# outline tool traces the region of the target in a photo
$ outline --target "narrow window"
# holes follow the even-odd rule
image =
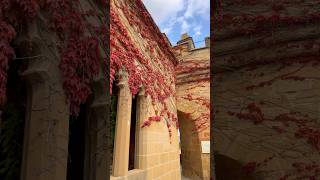
[[[85,148],[85,129],[87,114],[87,108],[85,104],[83,104],[80,108],[80,112],[78,116],[79,117],[71,117],[70,119],[69,132],[69,141],[68,152],[69,154],[68,159],[67,176],[67,180],[83,180],[84,174],[84,170]]]
[[[27,103],[27,90],[26,85],[19,74],[19,71],[23,71],[23,63],[16,61],[11,61],[9,65],[7,84],[7,100],[6,104],[2,107],[0,107],[0,179],[5,180],[20,179],[20,172],[22,160],[23,148],[24,131]],[[17,56],[20,57],[19,52],[16,51]]]
[[[116,84],[116,82],[114,82],[112,86],[111,104],[110,118],[111,122],[111,139],[112,145],[111,152],[112,150],[111,157],[111,163],[112,161],[113,163],[113,156],[115,136],[116,124],[117,111],[118,97],[119,90]],[[111,165],[110,170],[110,174],[112,174],[112,162]]]
[[[137,98],[133,98],[132,100],[131,115],[131,121],[130,134],[130,138],[129,155],[129,170],[133,170],[135,167],[134,168],[135,161],[134,163],[135,157],[135,143],[136,129],[136,125],[137,113],[136,115],[137,107],[136,109],[137,103]]]

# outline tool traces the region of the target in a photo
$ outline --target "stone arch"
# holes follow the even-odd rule
[[[262,174],[257,173],[253,172],[247,175],[244,169],[244,165],[255,160],[258,161],[266,157],[269,157],[270,154],[266,152],[262,152],[248,147],[248,143],[251,140],[246,135],[238,133],[236,134],[221,131],[213,127],[214,141],[214,165],[215,173],[217,180],[222,179],[229,180],[246,180],[265,179]]]
[[[180,134],[181,146],[181,158],[182,174],[187,177],[195,180],[202,179],[203,177],[202,159],[201,156],[201,144],[199,136],[197,132],[193,132],[196,127],[196,126],[193,120],[185,113],[181,111],[178,111],[178,117]]]
[[[240,162],[227,156],[215,153],[215,173],[217,180],[255,180],[255,178],[251,176],[246,174],[246,173],[243,169],[243,164]]]

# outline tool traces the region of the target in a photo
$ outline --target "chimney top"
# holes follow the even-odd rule
[[[210,47],[210,37],[206,37],[205,40],[205,47]]]
[[[189,36],[188,33],[185,33],[181,35],[181,39],[176,43],[178,44],[176,45],[187,44],[188,48],[188,50],[191,50],[195,48],[194,42],[192,37]]]
[[[188,34],[189,33],[186,33],[182,34],[180,39],[182,40],[186,39],[190,37]]]

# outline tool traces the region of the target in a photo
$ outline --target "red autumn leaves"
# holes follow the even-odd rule
[[[154,25],[149,14],[145,12],[143,5],[141,1],[133,1],[131,7],[121,2],[117,3],[111,3],[110,12],[110,38],[110,64],[110,92],[112,89],[113,83],[116,81],[117,73],[122,69],[128,73],[128,82],[130,90],[133,95],[137,94],[141,86],[144,86],[145,94],[151,97],[152,104],[156,109],[159,107],[160,115],[157,114],[146,119],[142,127],[150,126],[152,122],[158,122],[165,119],[168,126],[169,135],[171,134],[171,130],[168,124],[177,122],[175,116],[172,116],[166,101],[170,97],[174,97],[175,95],[174,85],[175,81],[174,68],[174,57],[165,41],[158,29]],[[142,45],[134,39],[128,31],[128,27],[124,25],[125,20],[120,17],[118,11],[123,11],[128,23],[142,39],[140,41],[144,43]]]
[[[253,122],[255,124],[259,124],[265,121],[272,122],[281,125],[274,125],[270,127],[280,134],[284,133],[288,133],[292,132],[292,130],[288,131],[287,132],[286,128],[293,127],[293,132],[295,137],[307,140],[306,142],[312,147],[320,153],[320,130],[316,127],[314,127],[314,120],[307,115],[303,115],[302,113],[297,112],[285,113],[277,115],[273,118],[267,118],[263,113],[260,107],[256,103],[252,102],[253,103],[249,103],[245,109],[248,112],[242,112],[236,113],[231,111],[227,112],[230,116],[234,116],[241,120],[245,120]],[[247,173],[251,173],[255,171],[259,164],[260,163],[254,162],[250,162],[245,165],[244,168]],[[320,169],[315,164],[311,166],[305,166],[306,171],[314,169],[317,167],[317,174],[320,174]],[[287,175],[280,178],[281,180],[285,180],[291,175]],[[298,164],[292,164],[296,168],[300,167]],[[317,177],[314,175],[310,175],[310,178]],[[303,171],[299,168],[299,171]]]
[[[1,105],[5,103],[6,95],[6,90],[7,74],[9,60],[11,60],[14,56],[14,51],[12,47],[11,48],[10,43],[14,38],[16,34],[14,28],[9,24],[5,22],[0,20],[0,105]]]
[[[291,164],[294,169],[294,171],[290,172],[279,178],[279,180],[289,180],[289,177],[291,180],[294,176],[295,178],[296,179],[301,179],[312,180],[316,180],[317,178],[320,174],[320,166],[318,163],[314,162],[308,163],[300,162],[296,162]]]
[[[85,38],[80,40],[78,39],[73,39],[69,40],[68,44],[65,50],[61,52],[61,57],[60,68],[63,74],[64,80],[64,88],[66,91],[68,99],[70,99],[71,106],[71,110],[74,114],[78,114],[80,104],[86,101],[87,97],[91,94],[90,86],[93,78],[99,73],[100,63],[99,46],[97,38]]]
[[[152,121],[159,122],[161,121],[161,117],[159,116],[151,116],[153,117],[149,117],[148,120],[144,121],[143,126],[142,124],[142,128],[148,126],[150,126]]]
[[[48,17],[47,28],[56,33],[59,38],[58,46],[60,55],[60,62],[59,66],[63,74],[64,88],[70,103],[71,114],[77,115],[80,104],[85,102],[91,92],[90,84],[92,81],[94,76],[99,73],[100,64],[106,63],[100,56],[98,51],[99,47],[99,39],[89,35],[84,34],[86,28],[93,32],[96,32],[105,27],[103,22],[99,28],[96,24],[94,25],[87,22],[86,17],[91,16],[97,16],[97,13],[84,12],[78,8],[79,6],[79,1],[60,0],[52,1],[22,0],[5,0],[0,5],[0,81],[0,104],[5,102],[6,72],[8,68],[8,61],[13,58],[14,52],[9,43],[15,38],[15,25],[21,24],[25,24],[32,21],[38,12],[44,11],[48,13]],[[101,41],[105,42],[107,40],[102,40],[103,34],[99,33]],[[107,4],[107,0],[103,0],[103,4]],[[99,18],[105,19],[106,17],[100,16]]]
[[[264,121],[264,115],[259,107],[254,103],[249,103],[246,108],[248,112],[244,112],[236,113],[229,111],[228,112],[229,115],[233,116],[235,115],[238,119],[243,120],[248,120],[254,123],[254,124],[258,124]]]
[[[277,123],[281,123],[283,125],[273,125],[271,128],[280,134],[287,132],[285,128],[294,125],[295,129],[294,133],[295,137],[307,139],[307,142],[318,151],[320,151],[320,132],[316,127],[312,127],[313,119],[310,119],[309,116],[296,112],[289,113],[285,113],[277,115],[273,118],[267,118],[263,113],[260,107],[256,103],[252,102],[253,103],[249,103],[245,109],[248,112],[241,112],[237,113],[229,111],[227,113],[231,116],[236,116],[240,120],[245,120],[253,122],[255,124],[259,124],[265,121],[273,122]],[[296,116],[300,116],[299,118]]]

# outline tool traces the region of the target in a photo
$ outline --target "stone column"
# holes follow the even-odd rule
[[[100,77],[100,79],[96,80],[93,84],[93,102],[92,102],[89,110],[86,131],[86,144],[84,176],[85,176],[84,180],[97,180],[108,179],[110,176],[109,168],[110,168],[108,146],[107,138],[110,137],[107,133],[111,131],[108,128],[109,124],[108,123],[109,118],[108,107],[108,95],[106,92],[108,87],[106,85],[104,77]]]
[[[113,171],[113,176],[117,177],[120,176],[125,176],[128,174],[129,152],[130,131],[131,115],[132,97],[128,84],[127,76],[123,74],[122,78],[118,85],[119,87],[119,92],[117,110],[115,138],[114,148]]]
[[[62,180],[66,179],[67,169],[68,145],[69,115],[69,106],[66,102],[66,98],[59,75],[60,70],[49,61],[52,59],[44,60],[37,59],[35,62],[30,61],[29,68],[23,74],[28,83],[28,103],[27,108],[24,141],[22,166],[21,173],[21,180]]]
[[[85,180],[95,180],[106,179],[111,176],[108,172],[109,167],[107,163],[108,160],[107,155],[106,123],[105,121],[108,114],[106,111],[106,106],[91,106],[90,113],[87,124],[86,131],[87,129],[86,136],[86,142],[85,163],[85,167],[84,172]]]
[[[148,118],[147,115],[148,115],[147,98],[145,95],[145,93],[144,88],[142,88],[139,93],[137,99],[137,114],[136,133],[136,141],[135,160],[135,168],[138,169],[146,169],[146,165],[142,159],[141,157],[145,155],[143,151],[144,148],[143,147],[144,145],[142,141],[143,137],[147,135],[146,132],[141,129],[141,127],[146,119]]]

